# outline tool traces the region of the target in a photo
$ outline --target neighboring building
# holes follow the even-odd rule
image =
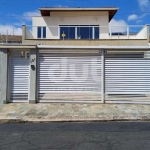
[[[24,24],[22,30],[22,44],[0,44],[0,95],[0,103],[15,102],[27,102],[31,103],[42,102],[71,102],[94,103],[141,103],[150,104],[150,46],[148,46],[149,42],[149,26],[140,27],[139,33],[137,30],[137,26],[129,26],[123,26],[119,27],[109,26],[110,21],[118,10],[118,8],[112,7],[104,7],[100,8],[40,8],[41,16],[32,18],[32,27],[27,28]]]
[[[0,35],[0,43],[16,43],[17,44],[18,43],[22,43],[22,36],[20,35]]]

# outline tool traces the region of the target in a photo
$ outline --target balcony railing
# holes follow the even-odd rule
[[[25,39],[52,39],[71,40],[79,39],[84,40],[89,40],[108,39],[148,39],[149,37],[149,25],[141,26],[99,26],[95,25],[77,26],[68,25],[70,26],[63,25],[61,26],[24,26],[25,30],[23,30],[25,33]]]

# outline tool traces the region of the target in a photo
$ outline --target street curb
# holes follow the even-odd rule
[[[27,122],[20,119],[0,119],[0,124],[4,124],[15,123],[25,123]]]
[[[58,123],[65,122],[139,122],[139,121],[141,122],[150,121],[150,119],[102,119],[104,120],[98,119],[67,119],[69,120],[65,119],[44,119],[42,120],[38,119],[34,119],[30,120],[32,119],[27,120],[21,119],[0,119],[0,124],[8,124],[19,123],[17,124],[22,123],[45,123],[60,122]]]

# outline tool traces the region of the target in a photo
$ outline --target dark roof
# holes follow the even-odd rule
[[[118,7],[112,6],[98,7],[72,7],[63,6],[59,7],[41,7],[38,9],[47,8],[82,8],[80,9],[85,8],[89,8],[93,9],[98,8],[117,8],[118,10]]]
[[[7,38],[7,42],[10,43],[22,43],[22,36],[20,35],[6,35],[8,36],[4,35],[0,35],[0,43],[5,43],[6,42],[6,38]]]
[[[117,7],[107,6],[109,7],[43,7],[39,8],[40,11],[42,16],[50,16],[50,12],[59,11],[108,11],[109,13],[109,21],[111,20],[116,13],[119,8]]]

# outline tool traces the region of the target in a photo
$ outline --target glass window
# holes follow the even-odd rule
[[[67,35],[63,38],[68,39],[68,27],[60,27],[60,39],[63,39],[62,33],[63,34]]]
[[[66,39],[75,39],[75,27],[68,26],[67,28],[66,24],[64,28],[64,26],[60,26],[60,39],[63,39],[62,33],[63,35],[63,32],[66,36],[63,38]]]
[[[43,27],[43,38],[46,38],[46,27]]]
[[[64,39],[76,39],[74,38],[81,39],[99,39],[99,26],[97,25],[60,25],[60,39],[63,39],[62,34],[64,33],[66,35]],[[77,28],[77,31],[74,29]],[[94,26],[94,31],[93,29]],[[77,38],[76,36],[77,34]]]
[[[75,27],[69,27],[69,35],[68,39],[75,39]]]
[[[92,27],[86,27],[82,26],[84,27],[81,26],[79,27],[77,27],[77,37],[80,39],[92,39]]]
[[[38,27],[37,30],[37,38],[41,38],[41,27]]]
[[[46,38],[46,27],[37,27],[37,38]]]
[[[99,27],[97,26],[98,27],[94,27],[94,39],[99,39]]]

